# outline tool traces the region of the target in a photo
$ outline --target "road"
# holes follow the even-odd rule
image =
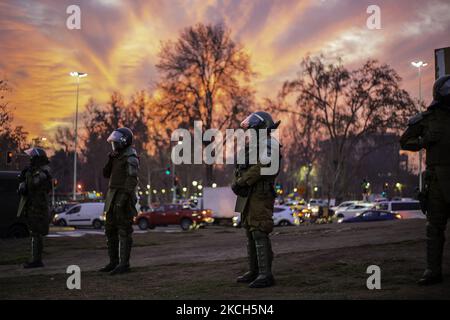
[[[135,232],[131,263],[133,268],[132,273],[114,277],[96,272],[107,260],[105,240],[101,230],[58,230],[46,239],[45,258],[46,268],[25,271],[19,264],[27,259],[28,239],[9,239],[0,241],[0,299],[7,299],[72,299],[273,299],[450,299],[450,254],[444,258],[444,270],[448,280],[443,284],[428,288],[420,288],[414,283],[423,270],[425,254],[425,220],[405,220],[370,223],[314,225],[294,227],[277,227],[272,235],[273,246],[275,254],[274,269],[277,285],[272,288],[253,290],[234,282],[235,277],[246,270],[244,230],[227,227],[210,227],[188,232],[180,232],[178,228],[158,228],[149,232]],[[66,285],[66,267],[75,264],[82,269],[82,290],[67,290]],[[366,268],[374,264],[381,268],[381,290],[368,290],[366,286]]]

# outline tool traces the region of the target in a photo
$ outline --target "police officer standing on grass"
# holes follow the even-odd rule
[[[108,253],[110,261],[106,266],[99,270],[101,272],[108,272],[112,275],[129,272],[130,268],[129,261],[132,244],[132,234],[133,230],[132,225],[134,216],[137,214],[136,205],[137,200],[136,191],[138,180],[139,160],[136,151],[132,146],[133,138],[133,134],[131,130],[127,128],[120,128],[113,131],[107,140],[112,145],[112,151],[109,155],[109,159],[103,170],[104,177],[109,179],[109,184],[106,198],[104,211],[106,212],[105,233],[107,238]]]
[[[422,277],[418,282],[419,285],[430,285],[442,282],[442,261],[445,238],[445,232],[447,221],[450,216],[450,75],[446,75],[436,81],[433,88],[433,102],[426,111],[417,115],[410,120],[407,128],[400,141],[402,149],[412,151],[426,150],[426,162],[427,168],[424,175],[424,183],[423,190],[419,193],[422,209],[427,216],[427,224],[426,229],[427,267]]]
[[[30,158],[30,165],[23,170],[19,176],[19,184],[18,193],[21,197],[18,210],[18,217],[24,217],[31,235],[31,260],[23,265],[24,268],[36,268],[45,266],[42,261],[43,245],[44,236],[48,234],[49,230],[49,193],[52,187],[52,179],[50,174],[49,161],[44,150],[40,148],[35,147],[24,151]]]
[[[274,278],[272,274],[272,268],[273,254],[269,235],[273,230],[273,213],[274,203],[276,195],[274,185],[275,178],[278,172],[272,175],[261,175],[261,169],[264,165],[258,160],[256,164],[248,164],[250,146],[247,145],[245,149],[247,164],[238,164],[236,168],[232,186],[233,191],[238,195],[235,212],[241,212],[241,221],[246,231],[247,241],[247,247],[249,270],[243,275],[237,278],[237,282],[242,283],[249,283],[249,288],[260,288],[272,286],[274,283]],[[261,143],[267,143],[267,149],[270,153],[270,146],[279,147],[278,142],[270,136],[270,130],[276,129],[280,122],[274,123],[271,115],[265,112],[255,112],[246,118],[241,124],[242,129],[254,129],[258,135],[261,128],[266,130],[267,139],[259,140],[262,138],[258,136],[257,149],[264,147]]]

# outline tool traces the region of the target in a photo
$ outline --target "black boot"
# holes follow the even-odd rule
[[[241,276],[238,277],[236,281],[239,283],[248,283],[252,282],[257,278],[258,274],[258,269],[257,256],[255,242],[252,237],[252,233],[247,230],[246,229],[247,241],[247,257],[248,261],[249,269],[246,273]]]
[[[269,287],[274,285],[274,279],[271,268],[272,268],[273,252],[272,253],[271,243],[267,233],[259,231],[252,232],[253,238],[255,240],[257,256],[258,266],[259,273],[257,278],[249,284],[249,288],[260,288]]]
[[[442,261],[443,251],[445,240],[445,228],[439,227],[429,222],[427,224],[427,268],[421,278],[418,282],[419,285],[431,285],[443,282],[442,273]]]
[[[132,239],[131,235],[126,237],[120,237],[119,242],[119,263],[116,268],[110,272],[110,275],[113,275],[126,273],[130,271],[130,269],[129,260],[131,251],[132,243]]]
[[[43,236],[41,235],[32,235],[31,240],[31,261],[24,264],[23,267],[26,269],[33,268],[44,267],[44,265],[42,261],[43,243]]]
[[[437,284],[442,283],[443,281],[442,273],[435,273],[432,271],[428,269],[426,269],[423,275],[419,280],[417,283],[421,286],[425,286]]]
[[[109,236],[111,237],[107,237],[107,241],[108,253],[110,261],[107,265],[99,270],[99,272],[110,272],[116,268],[119,263],[119,242],[117,236],[115,237]]]

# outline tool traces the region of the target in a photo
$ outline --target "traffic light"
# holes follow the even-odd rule
[[[165,169],[165,174],[168,175],[172,174],[171,173],[171,169],[170,166],[167,166],[166,171]]]
[[[10,151],[8,151],[7,154],[6,163],[9,164],[12,162],[13,157],[13,153]]]
[[[362,189],[362,191],[365,195],[366,194],[369,192],[370,187],[370,183],[365,179],[364,179],[361,185]]]
[[[383,185],[383,189],[382,194],[381,192],[382,197],[386,198],[388,194],[389,187],[389,183],[387,182],[386,181]]]

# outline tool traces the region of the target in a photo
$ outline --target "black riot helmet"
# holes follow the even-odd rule
[[[273,130],[277,129],[281,121],[274,122],[271,115],[269,113],[261,111],[259,111],[251,114],[241,123],[241,127],[245,129],[266,129]]]
[[[435,105],[441,103],[448,105],[450,105],[450,75],[445,75],[436,80],[433,86],[433,100],[432,105]]]
[[[133,139],[133,135],[132,131],[128,128],[124,127],[117,129],[113,131],[109,137],[108,136],[107,142],[111,144],[114,151],[118,151],[126,148],[127,147],[132,145]]]
[[[49,162],[48,158],[46,154],[45,150],[39,147],[33,147],[26,150],[25,149],[25,154],[27,154],[30,158],[30,162],[32,166],[42,166],[48,164]]]

